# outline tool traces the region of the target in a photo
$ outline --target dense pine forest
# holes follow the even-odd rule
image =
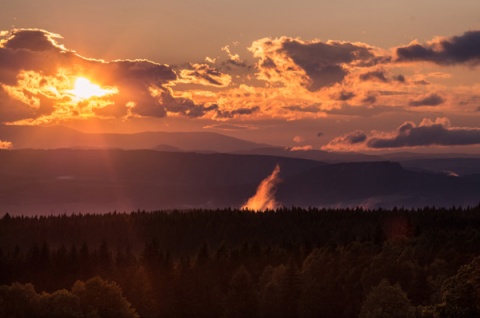
[[[476,317],[480,316],[480,206],[473,208],[427,208],[415,210],[311,209],[287,208],[261,213],[229,209],[218,210],[168,211],[23,217],[4,214],[0,221],[0,317]]]

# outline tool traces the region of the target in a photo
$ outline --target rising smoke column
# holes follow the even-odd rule
[[[271,174],[260,183],[257,189],[256,194],[249,199],[241,208],[256,211],[263,211],[269,209],[275,209],[279,207],[280,203],[275,200],[275,194],[277,186],[281,181],[279,176],[280,172],[280,166],[277,164],[275,168]]]

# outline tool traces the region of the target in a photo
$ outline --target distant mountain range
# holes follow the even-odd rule
[[[389,161],[401,162],[405,167],[437,172],[450,171],[460,174],[475,173],[480,173],[480,154],[444,153],[431,154],[408,152],[401,152],[379,155],[365,154],[353,152],[330,152],[319,150],[310,150],[304,151],[258,143],[244,140],[211,132],[147,132],[128,134],[119,134],[111,133],[97,134],[85,133],[66,127],[10,126],[0,125],[0,140],[12,142],[14,149],[55,149],[62,148],[85,149],[152,149],[160,151],[177,152],[220,153],[226,153],[252,155],[262,155],[313,160],[329,163],[356,162]],[[460,158],[462,162],[456,162]]]
[[[127,134],[115,134],[111,133],[99,134],[83,133],[79,131],[61,126],[53,127],[18,126],[5,126],[0,125],[0,140],[12,142],[14,149],[30,148],[35,149],[80,148],[105,148],[134,149],[155,149],[173,151],[206,152],[220,152],[225,153],[230,152],[245,151],[268,146],[268,145],[256,143],[211,132],[147,132]]]
[[[407,170],[397,163],[392,162],[324,163],[319,161],[275,156],[165,152],[152,150],[76,149],[35,150],[0,150],[0,215],[4,213],[46,214],[53,213],[128,211],[140,209],[150,210],[178,208],[209,208],[240,207],[254,194],[261,181],[270,175],[276,165],[280,166],[281,172],[275,200],[287,206],[336,206],[340,207],[361,205],[367,207],[476,205],[480,200],[480,174],[473,174],[463,177],[454,177],[443,174]]]

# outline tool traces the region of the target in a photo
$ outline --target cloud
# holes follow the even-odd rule
[[[409,101],[408,105],[413,107],[426,106],[437,106],[444,103],[445,99],[439,95],[435,93],[433,93],[419,99]]]
[[[305,137],[301,136],[295,136],[293,139],[294,142],[299,143],[303,142],[305,141]]]
[[[331,98],[341,101],[346,101],[351,99],[356,96],[355,93],[343,90],[341,90],[331,95]]]
[[[389,136],[385,136],[373,137],[368,140],[366,144],[369,148],[388,148],[411,147],[437,145],[442,146],[471,145],[480,144],[480,128],[451,127],[448,119],[444,118],[437,118],[435,122],[425,118],[418,126],[411,122],[406,122],[397,129],[397,132]]]
[[[171,66],[146,60],[122,60],[106,61],[82,56],[61,44],[61,35],[38,29],[15,29],[8,32],[0,32],[0,122],[14,124],[50,124],[79,119],[111,119],[184,117],[190,119],[206,119],[225,121],[241,118],[268,120],[273,118],[291,120],[315,119],[332,115],[372,116],[387,112],[414,111],[407,107],[436,106],[445,103],[448,95],[449,105],[458,105],[470,95],[478,93],[478,89],[472,87],[468,92],[460,93],[460,89],[451,94],[449,88],[438,84],[448,73],[432,72],[424,75],[408,69],[409,65],[393,63],[391,53],[364,43],[337,41],[305,40],[290,37],[264,38],[253,41],[249,48],[256,63],[252,66],[252,60],[236,54],[234,45],[222,47],[223,58],[202,58],[197,62],[187,62],[178,66]],[[74,95],[74,83],[78,77],[83,77],[110,94],[82,99]],[[437,40],[431,47],[432,52],[448,51],[447,44],[457,46],[463,41],[455,38]],[[431,87],[414,86],[433,77]],[[471,103],[470,112],[479,105]]]
[[[41,97],[38,98],[38,107],[33,107],[28,104],[28,100],[35,98],[26,91],[14,91],[8,92],[5,88],[0,87],[0,122],[10,122],[20,120],[26,118],[38,117],[44,114],[47,114],[51,112],[54,106],[48,104],[46,98],[43,98],[43,102],[41,103]],[[18,98],[12,98],[11,95],[14,94],[19,94]],[[36,103],[33,99],[31,103]],[[20,101],[23,97],[24,101]]]
[[[287,106],[282,107],[287,110],[300,112],[309,113],[317,113],[322,110],[320,110],[320,104],[313,104],[315,105],[303,106],[297,105]]]
[[[448,146],[473,145],[480,144],[480,128],[456,127],[452,127],[448,118],[438,118],[434,121],[426,118],[418,125],[410,121],[405,122],[394,132],[385,132],[373,131],[369,137],[361,131],[355,131],[335,138],[322,148],[335,151],[350,150],[383,149],[409,147],[442,146]]]
[[[359,75],[360,80],[365,81],[379,81],[385,83],[389,82],[385,75],[385,72],[381,70],[375,70],[377,71],[372,71],[365,73]]]
[[[350,133],[344,134],[331,140],[328,144],[321,148],[325,150],[342,151],[354,149],[358,144],[362,144],[367,138],[367,136],[364,132],[360,130],[355,131]]]
[[[255,130],[259,129],[259,127],[251,125],[233,124],[229,124],[221,123],[223,124],[218,124],[205,126],[202,128],[207,129],[216,129],[226,131],[238,131]]]
[[[166,113],[171,113],[184,116],[190,118],[196,118],[204,116],[207,112],[218,112],[218,107],[215,103],[209,106],[195,104],[191,99],[180,97],[174,97],[169,90],[164,90],[160,94],[159,99],[161,102],[159,103],[163,106]],[[160,108],[156,107],[150,107],[152,108],[141,109],[145,112],[142,115],[155,117],[157,115],[153,112]]]
[[[223,87],[230,85],[231,81],[231,76],[223,73],[206,64],[192,63],[194,64],[189,64],[187,69],[180,70],[179,79],[176,81],[180,83],[195,84],[199,84],[208,86]]]
[[[12,142],[4,141],[0,140],[0,149],[11,149],[13,146]]]
[[[16,29],[11,32],[11,36],[4,42],[6,43],[1,43],[3,47],[9,49],[14,50],[18,50],[43,51],[47,51],[51,50],[56,51],[65,51],[64,47],[56,43],[56,39],[60,39],[63,38],[59,35],[54,33],[48,32],[38,29]]]
[[[431,83],[427,81],[428,80],[423,79],[421,80],[414,81],[414,84],[419,85],[428,85]]]
[[[395,106],[371,105],[367,105],[353,106],[348,104],[344,104],[338,108],[334,108],[325,112],[328,114],[333,115],[349,116],[366,117],[376,116],[380,115],[384,113],[401,112],[406,112],[403,107]],[[362,100],[366,103],[369,101]],[[368,97],[365,98],[368,99]]]
[[[214,91],[193,91],[189,85],[200,85],[204,87],[225,88],[232,84],[232,76],[221,72],[210,65],[199,63],[190,63],[181,69],[177,69],[178,75],[172,67],[146,60],[125,60],[105,61],[83,57],[56,42],[62,37],[41,29],[16,29],[0,35],[0,98],[0,120],[5,123],[37,125],[35,124],[55,123],[71,119],[156,117],[181,116],[193,119],[205,117],[221,120],[253,115],[261,110],[257,105],[234,103],[226,104],[226,99]],[[74,83],[78,77],[84,77],[100,88],[114,92],[105,96],[81,99],[74,96]],[[226,46],[225,50],[231,60],[240,65],[243,61]],[[176,91],[178,83],[188,87]],[[232,96],[238,100],[239,96]]]
[[[375,103],[377,101],[377,97],[374,95],[367,95],[366,97],[362,99],[362,102],[366,103],[371,104]]]
[[[239,67],[248,67],[245,61],[242,60],[238,54],[233,54],[230,49],[230,47],[231,46],[227,45],[223,47],[222,46],[222,51],[226,52],[229,58],[226,62],[223,63],[224,66],[229,65],[231,65]]]
[[[378,54],[377,49],[362,43],[355,43],[335,41],[322,42],[318,40],[308,41],[286,37],[273,39],[265,38],[254,41],[249,49],[253,52],[254,56],[259,59],[257,66],[259,70],[258,78],[263,80],[281,83],[288,86],[294,83],[305,87],[311,91],[316,91],[320,89],[343,81],[346,75],[350,73],[350,68],[357,67],[367,67],[387,62],[389,58]]]
[[[39,29],[16,29],[3,34],[0,44],[0,95],[5,98],[0,103],[1,121],[22,124],[36,124],[56,122],[73,118],[110,117],[118,118],[127,117],[164,117],[170,114],[192,118],[201,117],[210,112],[214,113],[219,109],[215,103],[203,104],[196,103],[185,96],[180,97],[174,96],[168,86],[177,81],[177,76],[170,66],[145,60],[123,60],[107,61],[85,58],[57,43],[61,36]],[[206,64],[191,64],[189,69],[181,71],[181,79],[187,82],[222,87],[227,86],[230,82],[230,76],[219,72]],[[102,89],[109,88],[113,93],[107,96],[82,99],[72,95],[74,82],[79,77],[84,77]],[[234,116],[236,111],[229,113],[219,113],[219,116]],[[238,114],[247,111],[238,109]]]
[[[286,149],[293,152],[296,151],[309,151],[313,150],[313,147],[310,145],[307,145],[303,146],[296,146],[288,148]]]
[[[393,79],[401,83],[405,83],[406,81],[405,76],[401,74],[394,76]]]
[[[421,44],[417,42],[413,42],[406,46],[396,48],[397,62],[408,62],[423,61],[432,62],[441,65],[465,64],[476,65],[480,63],[480,31],[466,31],[463,35],[450,37],[451,38],[439,37],[425,44]]]
[[[234,118],[238,116],[247,115],[251,115],[259,111],[260,109],[257,105],[253,107],[237,108],[233,110],[221,110],[217,111],[216,117],[219,118]]]
[[[279,208],[282,205],[276,201],[275,196],[276,189],[278,185],[281,181],[280,176],[280,166],[276,164],[276,166],[272,173],[260,183],[254,196],[251,197],[241,208],[259,212],[260,211],[270,210]]]

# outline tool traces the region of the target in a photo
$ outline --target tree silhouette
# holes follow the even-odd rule
[[[415,309],[405,293],[398,284],[392,285],[385,279],[380,282],[380,284],[373,288],[367,296],[362,306],[359,318],[411,318],[415,317]]]
[[[72,293],[80,298],[80,304],[83,312],[87,314],[95,314],[103,318],[137,318],[138,316],[128,301],[123,296],[122,290],[116,283],[108,282],[97,276],[86,281],[76,281],[72,288]]]
[[[255,290],[251,275],[245,267],[246,266],[241,266],[233,275],[230,281],[225,303],[225,317],[230,318],[241,318],[250,317],[252,318],[257,317],[257,304]]]

